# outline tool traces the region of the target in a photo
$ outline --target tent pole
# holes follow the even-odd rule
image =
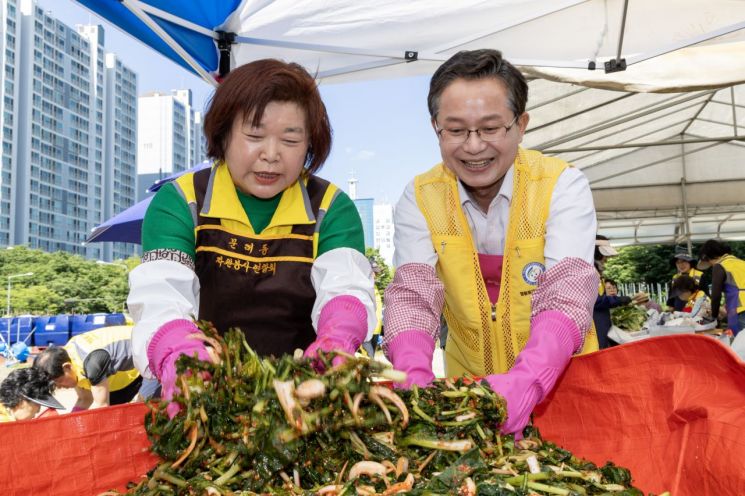
[[[636,135],[629,139],[620,142],[619,144],[633,143],[637,139],[653,134],[668,130],[672,128],[676,128],[687,121],[683,120],[672,123],[670,125],[637,135]],[[572,161],[575,165],[580,161],[598,154],[603,151],[592,151],[590,152],[573,158]],[[608,159],[598,162],[594,162],[588,165],[580,166],[583,171],[605,164]],[[599,137],[595,140],[585,141],[577,146],[583,146],[594,141],[599,141],[613,136],[618,133],[610,133]],[[629,155],[636,153],[636,149],[614,156],[613,160],[620,159]],[[639,124],[640,127],[651,122],[653,122],[658,119],[651,119],[640,123]],[[666,114],[661,117],[665,117],[671,114]]]
[[[554,146],[586,136],[637,119],[641,118],[680,104],[714,93],[719,90],[709,90],[693,94],[689,94],[681,98],[677,98],[677,95],[666,99],[658,104],[641,112],[634,111],[630,111],[618,116],[613,117],[598,124],[586,127],[572,134],[542,144],[533,148],[545,153],[547,147]]]
[[[132,0],[120,0],[122,4],[128,9],[162,39],[172,49],[198,74],[208,83],[215,87],[218,85],[217,81],[207,72],[164,30],[146,13]]]
[[[681,132],[681,135],[685,135],[690,126],[694,123],[704,109],[713,99],[716,93],[711,93],[709,97],[705,100],[701,106]]]
[[[620,30],[618,45],[616,61],[620,61],[621,59],[623,41],[625,30],[626,19],[628,7],[628,0],[625,0],[624,3],[621,23]]]
[[[590,180],[590,185],[624,175],[656,165],[681,157],[677,154],[668,157],[635,167],[631,169],[616,173],[600,178]],[[713,143],[699,148],[693,151],[697,152],[705,150],[719,145],[721,143]]]
[[[138,6],[142,11],[193,31],[216,40],[218,39],[217,33],[212,30],[191,22],[175,15],[145,3],[140,0],[130,0]]]
[[[545,123],[538,126],[531,127],[527,132],[530,133],[548,127],[566,120],[574,118],[587,112],[590,112],[630,97],[634,96],[634,93],[627,93],[591,107],[586,108],[574,113],[565,115],[557,119]]]
[[[564,99],[586,91],[590,89],[589,87],[581,87],[581,88],[571,91],[567,93],[545,101],[541,101],[541,102],[534,105],[528,105],[526,109],[529,112],[541,107]]]
[[[733,141],[745,141],[745,136],[726,136],[722,137],[696,138],[676,140],[644,142],[628,143],[615,145],[595,146],[583,146],[574,148],[558,149],[544,149],[540,151],[545,154],[549,153],[554,154],[598,150],[611,150],[629,148],[639,148],[655,146],[675,145],[705,143],[719,143]]]
[[[732,114],[734,134],[736,136],[738,136],[738,130],[736,112],[736,104],[735,99],[734,86],[730,87],[732,106]]]
[[[729,214],[725,219],[718,223],[717,228],[717,238],[720,238],[721,229],[724,223],[725,223],[729,220],[735,215],[733,214]]]
[[[681,163],[682,167],[681,188],[683,204],[683,211],[686,235],[685,233],[687,248],[687,252],[690,257],[692,253],[691,232],[688,211],[686,184],[687,177],[686,164],[686,158],[685,143],[681,143]],[[682,133],[680,138],[683,138]]]

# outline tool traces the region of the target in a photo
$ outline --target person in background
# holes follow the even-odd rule
[[[611,279],[605,279],[604,282],[605,290],[605,294],[609,296],[618,296],[618,287],[616,283],[616,282]]]
[[[535,405],[548,395],[573,355],[597,350],[597,342],[591,328],[591,311],[599,281],[592,267],[593,236],[597,224],[590,186],[582,172],[559,159],[519,147],[530,119],[526,109],[528,86],[524,76],[496,50],[460,51],[441,65],[431,79],[428,102],[434,136],[438,140],[442,162],[409,182],[394,212],[395,276],[385,293],[385,330],[383,347],[395,368],[408,372],[408,384],[426,385],[434,379],[432,362],[443,312],[449,332],[445,349],[446,376],[455,377],[468,373],[486,378],[492,389],[506,398],[508,417],[501,431],[520,435]]]
[[[678,252],[672,258],[672,262],[675,266],[676,272],[671,279],[673,284],[677,278],[684,275],[692,277],[699,285],[702,274],[702,272],[693,267],[696,259],[684,252]],[[666,303],[669,311],[682,311],[685,302],[676,296],[678,296],[672,286]]]
[[[644,293],[640,293],[640,295],[637,299],[637,304],[643,306],[648,310],[654,310],[660,313],[663,311],[662,307],[655,301],[650,298],[648,294]]]
[[[78,396],[73,411],[99,408],[111,405],[127,403],[135,399],[143,384],[143,379],[134,366],[131,340],[133,327],[129,326],[111,326],[97,329],[73,336],[64,347],[54,346],[48,347],[35,358],[33,366],[50,376],[58,388],[75,388]]]
[[[289,354],[301,348],[316,367],[323,367],[317,352],[342,351],[353,355],[377,325],[372,269],[364,253],[364,234],[360,217],[352,200],[334,185],[317,176],[331,150],[332,130],[316,81],[301,65],[265,58],[234,68],[216,89],[203,122],[208,154],[214,161],[212,167],[180,176],[158,190],[147,210],[142,227],[143,262],[130,273],[129,309],[135,323],[132,340],[135,366],[147,378],[158,378],[163,386],[162,397],[169,402],[176,391],[176,361],[182,353],[208,361],[210,355],[203,341],[190,336],[200,332],[191,316],[211,322],[221,334],[234,327],[242,330],[249,345],[261,356]],[[179,404],[169,403],[169,414],[176,415]]]
[[[637,304],[643,306],[648,310],[652,309],[658,312],[662,312],[662,309],[660,305],[649,297],[646,293],[639,293],[639,297],[635,299]],[[617,283],[611,279],[605,279],[605,294],[608,296],[619,296]]]
[[[43,416],[54,411],[64,409],[63,405],[51,395],[54,389],[54,382],[42,371],[32,368],[20,368],[12,371],[0,384],[0,422],[19,420],[26,420]]]
[[[691,317],[700,316],[709,318],[711,309],[709,298],[699,287],[699,283],[693,277],[685,275],[681,275],[674,279],[672,288],[675,293],[677,298],[684,302],[684,304],[681,311],[690,314]]]
[[[722,294],[724,295],[727,326],[736,336],[745,326],[745,261],[733,256],[729,245],[719,240],[711,239],[705,242],[700,249],[697,268],[701,270],[712,268],[711,297],[711,311],[712,317],[717,318],[719,314]]]
[[[382,339],[382,329],[383,321],[382,317],[383,311],[383,303],[381,295],[376,284],[374,287],[376,310],[377,325],[373,331],[372,337],[369,341],[365,341],[362,346],[369,358],[373,359]],[[374,278],[376,281],[382,270],[376,260],[371,256],[369,259]]]
[[[608,332],[612,324],[611,320],[610,309],[626,305],[632,303],[639,303],[649,297],[643,293],[639,293],[632,298],[628,296],[617,296],[617,289],[614,282],[615,295],[611,295],[606,292],[606,281],[602,278],[606,263],[609,258],[618,255],[618,252],[612,247],[608,238],[602,235],[596,235],[594,257],[596,270],[601,280],[598,290],[598,294],[594,304],[593,315],[593,319],[600,350],[613,345],[608,338]]]

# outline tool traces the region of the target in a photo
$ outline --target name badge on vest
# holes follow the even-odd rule
[[[537,284],[538,279],[545,271],[545,266],[538,262],[530,262],[523,267],[522,274],[523,280],[527,283],[534,286]]]

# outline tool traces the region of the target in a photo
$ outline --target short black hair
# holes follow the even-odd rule
[[[699,258],[703,260],[711,260],[732,253],[730,246],[724,242],[714,239],[709,239],[701,247],[699,253]]]
[[[615,287],[617,288],[618,286],[616,282],[614,280],[610,279],[606,279],[603,281],[607,284],[610,284]]]
[[[688,292],[695,293],[699,288],[699,286],[695,279],[686,275],[682,275],[674,279],[672,286],[672,290],[677,293],[684,292]]]
[[[450,84],[459,79],[472,80],[491,78],[501,82],[507,91],[510,110],[518,117],[525,112],[528,96],[528,84],[522,73],[508,61],[503,58],[500,51],[492,49],[459,51],[446,61],[436,70],[431,79],[428,97],[428,107],[431,117],[435,118],[439,110],[440,97],[444,91]]]
[[[38,369],[44,372],[53,379],[56,379],[64,375],[63,365],[67,362],[71,362],[70,356],[64,347],[56,346],[50,346],[40,353],[34,360],[33,367]]]
[[[6,407],[10,409],[16,408],[23,400],[28,400],[31,398],[42,398],[52,394],[54,387],[54,382],[48,375],[41,370],[31,367],[27,367],[14,370],[5,378],[0,386],[0,402]]]

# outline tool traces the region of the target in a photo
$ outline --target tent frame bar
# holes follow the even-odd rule
[[[683,218],[685,229],[685,236],[688,254],[691,255],[692,250],[691,237],[691,230],[689,221],[689,217],[687,195],[687,190],[686,186],[687,178],[686,156],[685,143],[681,142],[681,167],[682,171],[681,184],[681,189],[683,213]],[[685,141],[683,138],[683,134],[681,132],[681,141]]]
[[[618,44],[616,60],[617,63],[621,61],[623,41],[625,30],[626,21],[628,6],[628,0],[624,0],[623,10],[620,28],[620,31]]]
[[[677,98],[679,95],[674,96],[661,102],[657,105],[640,112],[634,110],[613,118],[608,119],[598,124],[589,126],[574,133],[541,144],[532,148],[547,154],[546,150],[550,147],[578,139],[609,128],[667,109],[667,108],[706,96],[719,90],[706,90],[708,91],[699,92],[692,94],[687,94],[681,98]]]
[[[634,172],[679,158],[681,158],[679,154],[667,157],[623,171],[619,172],[603,177],[590,180],[591,185],[595,183],[605,181],[611,179]],[[723,142],[716,142],[712,144],[708,144],[688,153],[695,153],[701,151],[720,145]],[[670,142],[665,142],[668,144],[677,144]]]
[[[123,5],[139,19],[145,24],[167,44],[172,49],[198,74],[207,82],[217,88],[218,82],[196,62],[176,41],[141,8],[142,3],[138,0],[120,0],[121,4]]]
[[[735,136],[739,135],[738,134],[738,128],[736,110],[736,102],[735,97],[734,86],[730,86],[731,101],[732,107],[733,131]]]
[[[534,132],[539,130],[564,121],[601,108],[605,106],[613,104],[630,97],[634,96],[635,93],[627,92],[598,104],[581,110],[577,112],[565,115],[559,118],[531,128],[526,132]]]
[[[132,3],[137,5],[142,11],[159,18],[188,29],[208,37],[218,40],[219,38],[218,34],[214,31],[199,25],[153,6],[149,4],[144,3],[140,0],[130,0]]]
[[[701,113],[706,107],[713,99],[717,93],[712,93],[702,104],[701,106],[681,132],[681,135],[685,135],[690,127],[694,123]]]
[[[585,146],[573,148],[559,149],[548,149],[541,151],[544,153],[550,153],[554,154],[574,152],[600,150],[611,150],[629,148],[640,148],[656,146],[675,145],[702,143],[718,143],[732,141],[745,141],[745,136],[736,136],[731,136],[704,138],[694,138],[663,141],[640,142],[634,143],[628,143],[615,145],[593,146]]]
[[[676,121],[672,123],[648,132],[643,132],[620,142],[622,144],[629,143],[648,135],[658,133],[680,125],[689,121],[687,117],[686,119]],[[698,103],[694,103],[679,108],[675,106],[667,107],[674,109],[670,112],[666,113],[642,121],[636,124],[636,127],[641,127],[653,122],[687,110],[692,107],[698,105]],[[598,137],[584,141],[576,146],[583,146],[589,143],[603,140],[610,137],[615,136],[618,132],[611,132]],[[592,152],[573,158],[572,161],[576,162],[587,158],[602,152],[603,151],[592,151]],[[599,162],[595,162],[581,167],[583,171],[591,169],[597,166],[603,165],[608,160],[603,160]],[[614,159],[621,158],[636,152],[635,150],[617,155]]]
[[[440,62],[444,61],[450,56],[444,55],[439,55],[433,52],[424,52],[413,50],[391,51],[348,47],[332,45],[280,40],[275,40],[241,36],[235,36],[235,42],[253,45],[311,51],[350,55],[357,55],[391,59],[400,62],[408,60],[407,53],[416,53],[416,59]]]
[[[720,234],[723,224],[730,220],[735,214],[731,214],[726,217],[722,221],[718,223],[717,228],[717,238],[721,238]]]
[[[728,25],[678,42],[669,44],[658,49],[652,52],[631,56],[627,58],[627,66],[639,63],[686,47],[696,45],[705,41],[725,35],[740,30],[745,29],[745,22],[740,22],[734,24]]]
[[[648,244],[663,244],[669,242],[677,243],[679,236],[676,236],[674,232],[670,234],[650,235],[634,236],[638,239],[653,239],[657,241],[649,241]],[[698,232],[693,235],[700,240],[710,238],[718,234],[715,232]],[[723,236],[745,236],[745,230],[737,230],[730,232],[725,232]],[[614,245],[618,244],[622,244],[624,239],[631,239],[631,237],[620,237],[617,236],[613,237]],[[602,226],[598,230],[603,230],[612,229],[612,227]]]
[[[620,144],[625,144],[652,134],[654,134],[674,128],[688,121],[688,119],[676,121],[670,124],[652,131],[637,134],[630,138],[620,142]],[[601,159],[601,161],[581,166],[581,170],[585,171],[606,164],[609,159]],[[574,163],[600,153],[602,153],[602,150],[596,150],[577,157],[573,157],[571,161]],[[595,140],[588,140],[577,146],[581,146],[594,141],[599,141],[613,136],[617,133],[610,133],[599,137]],[[615,155],[612,160],[616,160],[627,156],[636,153],[637,149]],[[639,123],[639,126],[643,126],[657,120],[657,118],[653,118]],[[664,114],[659,117],[666,117],[691,107],[688,106],[669,114]]]
[[[391,60],[393,59],[386,59],[382,60],[377,60],[334,69],[318,72],[315,79],[321,79],[338,75],[344,75],[367,70],[401,64],[406,62],[399,59]]]
[[[637,184],[625,186],[621,186],[599,187],[593,188],[593,192],[614,191],[629,189],[636,190],[640,188],[657,187],[671,187],[680,185],[676,182],[659,182],[661,183]],[[688,185],[715,185],[720,184],[724,185],[733,183],[734,182],[741,182],[745,183],[745,179],[721,179],[717,180],[709,180],[688,182]],[[679,157],[671,157],[675,159]],[[721,214],[723,212],[717,212]]]

